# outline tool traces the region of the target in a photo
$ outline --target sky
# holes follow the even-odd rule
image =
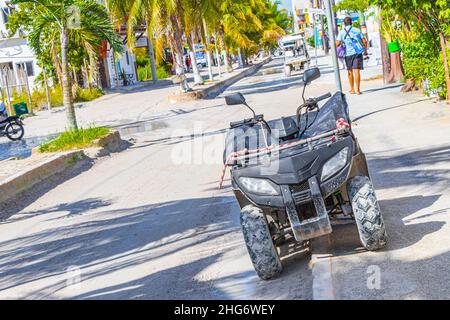
[[[289,10],[290,11],[292,11],[292,4],[291,0],[281,0],[283,7]]]

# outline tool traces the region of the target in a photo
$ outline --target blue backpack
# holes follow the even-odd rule
[[[353,38],[350,34],[351,29],[352,30],[352,26],[349,30],[344,29],[346,33],[346,35],[344,39],[347,39],[349,36],[352,41],[352,46],[356,53],[357,54],[363,54],[365,51],[365,49],[360,40],[358,39]]]

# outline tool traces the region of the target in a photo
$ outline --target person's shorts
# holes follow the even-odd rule
[[[345,59],[347,70],[352,70],[356,69],[363,70],[364,68],[364,64],[363,55],[361,54],[356,54],[354,55],[345,57]]]

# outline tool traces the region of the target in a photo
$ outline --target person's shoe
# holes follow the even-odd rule
[[[357,92],[357,95],[362,95],[364,93],[361,92]]]

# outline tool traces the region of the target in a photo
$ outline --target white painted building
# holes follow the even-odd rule
[[[128,83],[133,83],[138,81],[136,58],[134,53],[129,49],[126,43],[126,37],[127,33],[125,28],[122,26],[118,31],[124,43],[123,46],[123,51],[119,56],[114,52],[108,44],[106,50],[104,57],[100,57],[100,70],[102,86],[109,88],[114,88],[125,85],[124,77]],[[106,0],[97,0],[105,6],[106,6]]]
[[[138,82],[136,59],[135,54],[130,51],[125,43],[123,46],[124,50],[120,55],[117,55],[108,44],[105,57],[100,57],[100,68],[101,80],[103,87],[112,88],[120,87],[125,85],[124,80],[124,76],[128,84]],[[124,42],[126,37],[122,36],[122,38]]]
[[[13,12],[14,8],[6,4],[5,0],[0,0],[0,69],[3,75],[0,79],[0,86],[5,87],[6,83],[10,86],[25,85],[26,80],[24,76],[27,76],[30,86],[32,86],[36,77],[41,71],[37,63],[36,57],[31,49],[27,44],[27,40],[22,37],[18,34],[12,37],[8,37],[8,32],[6,28],[6,24],[8,21],[9,15]]]

